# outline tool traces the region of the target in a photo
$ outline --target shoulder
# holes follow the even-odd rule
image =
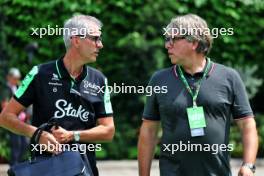
[[[102,80],[106,79],[106,77],[102,72],[97,69],[90,66],[86,66],[87,72],[90,78],[91,77],[97,79],[104,79]]]
[[[169,76],[167,75],[170,75],[173,71],[173,66],[171,67],[165,68],[157,71],[152,75],[151,79],[163,79],[167,77]]]
[[[213,63],[215,64],[214,68],[215,66],[215,70],[217,73],[218,74],[222,76],[227,76],[225,77],[232,78],[239,77],[239,75],[238,71],[233,68],[230,67],[222,64],[217,63]]]
[[[42,75],[51,74],[49,73],[54,73],[55,70],[56,72],[56,61],[49,61],[51,62],[44,63],[37,65],[33,66],[29,72],[28,73],[26,77],[33,77],[37,75],[37,76]]]
[[[38,74],[42,75],[43,74],[50,74],[55,72],[56,70],[56,60],[54,60],[52,61],[40,64],[34,67],[37,67],[38,71]]]
[[[155,72],[154,73],[149,80],[148,85],[152,86],[157,85],[162,85],[166,83],[164,82],[167,82],[170,77],[171,79],[171,77],[173,74],[173,67],[168,67],[170,68],[165,68],[157,71]]]

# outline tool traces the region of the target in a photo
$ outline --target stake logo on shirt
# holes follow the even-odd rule
[[[93,89],[97,91],[98,91],[98,90],[100,86],[95,84],[96,83],[93,83],[89,82],[85,80],[83,81],[84,83],[84,88],[87,89],[88,88]]]
[[[66,116],[70,116],[72,117],[79,118],[83,121],[85,122],[88,121],[89,115],[90,113],[84,109],[82,105],[79,106],[78,109],[74,109],[72,105],[72,103],[68,103],[67,101],[63,99],[60,99],[56,101],[55,105],[58,110],[54,112],[54,118],[62,118]]]
[[[98,96],[98,89],[100,89],[100,86],[94,83],[92,83],[88,81],[84,80],[83,82],[83,86],[84,90],[83,88],[83,93],[88,94],[94,96]]]

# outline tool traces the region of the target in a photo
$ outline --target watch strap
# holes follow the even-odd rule
[[[246,167],[252,171],[254,174],[256,169],[256,168],[254,164],[252,163],[247,163],[243,162],[242,167]]]

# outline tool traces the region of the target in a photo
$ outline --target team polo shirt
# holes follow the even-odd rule
[[[149,86],[167,86],[167,93],[153,94],[147,98],[143,114],[143,119],[149,120],[160,121],[163,133],[161,139],[160,170],[161,176],[214,176],[223,175],[227,176],[231,174],[229,163],[229,151],[232,150],[232,146],[228,146],[229,140],[230,124],[232,119],[239,119],[244,117],[253,115],[243,83],[238,73],[234,70],[225,66],[211,62],[208,74],[201,83],[201,87],[197,99],[197,106],[203,106],[206,121],[205,136],[191,137],[186,108],[192,107],[192,98],[181,79],[176,65],[170,68],[164,69],[155,73],[149,81]],[[202,72],[191,75],[182,70],[192,90],[196,89],[198,80],[202,78],[204,70]],[[201,151],[199,146],[195,150],[195,144],[200,144],[204,147]],[[223,149],[218,149],[221,145]]]
[[[14,98],[25,107],[33,104],[33,110],[32,125],[37,126],[37,127],[44,123],[48,122],[53,117],[59,125],[67,130],[82,130],[92,128],[96,126],[96,120],[100,118],[104,118],[112,116],[113,114],[110,98],[107,86],[107,79],[100,71],[88,66],[84,66],[81,74],[77,79],[73,79],[69,74],[64,65],[62,58],[51,62],[32,67],[32,69],[26,76],[21,85],[15,94]],[[88,152],[89,158],[91,165],[95,170],[95,152]]]

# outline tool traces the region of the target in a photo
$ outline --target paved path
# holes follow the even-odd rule
[[[137,161],[133,160],[120,160],[116,161],[98,161],[98,167],[100,171],[100,176],[137,176],[138,174],[137,165]],[[241,163],[241,160],[233,159],[232,158],[231,163],[233,176],[237,176],[238,169]],[[256,166],[257,164],[257,171],[255,175],[256,176],[264,176],[264,160],[258,160]],[[152,167],[151,176],[159,176],[158,166],[158,162],[157,160],[153,162]],[[7,176],[6,171],[9,167],[6,165],[0,165],[0,176]]]

